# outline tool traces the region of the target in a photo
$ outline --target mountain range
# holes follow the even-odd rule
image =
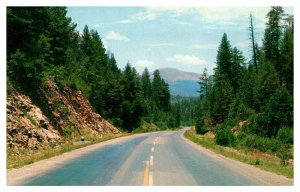
[[[187,97],[195,97],[199,96],[199,93],[200,87],[198,83],[199,79],[201,76],[201,74],[190,72],[181,71],[181,70],[173,68],[162,68],[157,70],[161,71],[160,72],[161,76],[169,85],[170,93],[175,96],[177,95]]]

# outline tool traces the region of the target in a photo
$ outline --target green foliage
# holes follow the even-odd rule
[[[6,83],[7,89],[7,93],[6,91],[7,96],[9,96],[14,92],[14,88],[13,85],[9,79],[7,79],[7,85]]]
[[[198,134],[204,134],[210,130],[209,127],[208,128],[206,124],[205,126],[204,119],[200,118],[196,120],[196,124],[195,126],[197,135]]]
[[[8,65],[8,72],[7,72],[9,77],[14,84],[16,88],[20,90],[31,91],[31,90],[36,88],[41,79],[41,68],[43,67],[40,62],[35,63],[36,60],[30,61],[26,56],[26,54],[18,49],[16,52],[8,56],[7,67]]]
[[[276,7],[271,7],[271,9],[268,13],[267,15],[268,21],[266,24],[266,28],[265,30],[263,43],[264,45],[264,50],[266,57],[265,57],[267,61],[269,61],[274,64],[275,67],[277,71],[280,70],[280,58],[281,56],[279,44],[282,37],[282,31],[280,22],[281,22],[284,12],[283,8],[278,6]]]
[[[148,123],[144,121],[142,121],[141,126],[138,128],[133,130],[132,133],[142,133],[149,132],[158,131],[161,129],[158,126],[152,123]]]
[[[210,113],[214,123],[217,124],[217,123],[221,123],[228,117],[230,105],[232,104],[234,93],[229,81],[223,77],[221,76],[216,80],[216,84],[213,88],[211,95],[210,102],[211,107],[209,108],[211,109]]]
[[[276,137],[278,131],[281,127],[286,126],[290,127],[293,126],[293,103],[292,98],[289,94],[287,90],[282,88],[278,88],[273,96],[269,100],[264,109],[264,112],[260,114],[252,116],[251,117],[246,127],[247,132],[253,134],[270,137]]]
[[[158,128],[159,126],[160,130],[165,130],[169,127],[168,126],[167,122],[163,121],[157,121],[155,122],[157,126]]]
[[[280,128],[277,134],[276,138],[282,142],[283,143],[289,145],[293,145],[294,138],[293,133],[293,129],[289,127],[284,127]]]
[[[293,16],[289,16],[284,20],[286,21],[286,25],[284,33],[284,36],[282,41],[280,50],[282,50],[282,54],[280,72],[280,78],[281,76],[283,82],[285,82],[287,88],[290,94],[293,95],[294,79],[293,80],[294,74],[294,70],[293,72],[294,64],[294,56],[293,58],[294,52],[294,18]]]
[[[241,145],[249,148],[256,149],[263,152],[277,152],[279,151],[282,144],[279,140],[272,138],[268,138],[255,135],[251,135],[243,133],[240,133],[237,137],[237,142]]]
[[[293,51],[293,16],[285,16],[282,7],[272,7],[267,16],[268,20],[264,34],[263,47],[259,47],[253,42],[253,49],[256,53],[255,66],[250,62],[247,66],[241,51],[231,45],[225,32],[222,38],[217,53],[215,74],[209,77],[205,69],[200,80],[200,99],[186,98],[173,99],[172,104],[168,84],[162,79],[158,70],[153,72],[153,80],[151,80],[149,71],[145,69],[141,78],[133,67],[127,65],[123,71],[118,68],[118,64],[113,54],[105,50],[103,43],[98,32],[85,26],[82,35],[75,29],[76,25],[67,16],[67,7],[7,7],[7,57],[8,95],[14,89],[22,91],[37,99],[36,103],[42,103],[40,107],[47,112],[46,105],[39,93],[43,81],[51,75],[60,87],[69,86],[74,89],[81,90],[88,99],[96,111],[119,127],[129,132],[141,126],[142,120],[151,123],[156,123],[163,128],[178,127],[182,124],[191,123],[196,123],[197,132],[202,133],[214,125],[221,124],[228,119],[242,120],[248,122],[244,129],[247,134],[253,134],[265,137],[278,137],[281,141],[285,134],[289,135],[288,131],[284,130],[278,131],[283,127],[293,127]],[[292,143],[290,136],[287,143]]]
[[[216,128],[216,132],[215,139],[216,144],[224,146],[235,146],[235,143],[236,139],[232,132],[231,131],[229,126],[225,124],[223,124]]]
[[[255,111],[249,107],[247,106],[242,102],[235,100],[232,105],[229,112],[229,117],[232,118],[236,118],[241,120],[245,120],[249,118],[251,115],[255,113]]]
[[[199,102],[198,98],[190,97],[172,96],[171,101],[171,109],[172,115],[175,121],[176,127],[178,127],[182,124],[183,125],[194,125],[198,110]]]
[[[254,102],[255,102],[257,106],[257,110],[261,111],[270,98],[275,92],[280,85],[278,76],[274,66],[267,62],[267,63],[264,64],[260,66],[260,69],[257,78],[256,84],[254,84],[255,88],[254,93]]]
[[[281,160],[281,165],[283,166],[287,166],[288,162],[289,159],[293,158],[293,157],[292,153],[291,153],[286,145],[281,145],[281,146],[278,151],[277,154],[277,155]]]
[[[271,131],[269,131],[269,135],[273,136],[277,134],[278,129],[283,126],[287,126],[292,127],[293,125],[293,98],[285,88],[278,88],[275,93],[270,99],[267,104],[265,108],[265,111],[268,116],[270,116],[271,122],[271,124],[273,124],[275,130]]]
[[[161,78],[159,70],[155,70],[153,74],[152,89],[152,94],[153,100],[158,108],[161,109],[166,112],[170,110],[170,96],[169,87],[167,83]]]
[[[71,137],[72,135],[75,131],[74,127],[72,126],[74,125],[70,125],[66,126],[63,130],[63,134],[67,137]]]
[[[123,91],[124,97],[124,99],[121,105],[121,115],[123,122],[122,126],[128,130],[130,132],[135,128],[139,127],[140,125],[142,116],[144,112],[142,89],[140,82],[138,78],[138,75],[134,68],[131,67],[129,63],[126,66],[124,71],[122,75],[123,79],[122,78],[122,83],[124,87]]]

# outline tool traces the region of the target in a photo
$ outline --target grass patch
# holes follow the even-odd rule
[[[200,145],[217,153],[227,157],[233,159],[249,164],[267,171],[286,176],[289,178],[293,178],[294,172],[293,166],[284,166],[280,165],[280,163],[276,158],[268,160],[261,159],[256,155],[256,151],[252,149],[236,149],[229,147],[224,147],[216,144],[213,138],[209,138],[202,135],[197,135],[193,129],[192,129],[185,132],[184,135],[186,138]]]
[[[7,169],[16,168],[18,168],[41,160],[46,159],[77,149],[90,145],[102,142],[116,138],[126,136],[130,134],[126,133],[121,133],[119,134],[110,134],[102,136],[90,134],[84,134],[82,135],[86,138],[84,139],[91,142],[91,143],[80,145],[74,145],[73,141],[79,141],[81,137],[75,138],[72,140],[64,140],[62,145],[57,146],[49,145],[49,148],[46,149],[32,154],[30,154],[28,150],[25,150],[21,151],[19,155],[15,155],[11,150],[10,148],[7,148]]]

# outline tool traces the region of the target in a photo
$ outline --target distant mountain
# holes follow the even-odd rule
[[[197,73],[189,72],[182,71],[174,68],[162,68],[157,70],[161,71],[160,72],[161,76],[169,85],[171,95],[177,95],[187,97],[195,97],[199,96],[199,93],[200,87],[198,83],[199,79],[201,75]]]
[[[161,75],[165,80],[169,82],[181,80],[187,80],[198,81],[200,76],[201,76],[200,74],[191,72],[186,72],[173,68],[163,68],[159,69]]]
[[[195,97],[199,96],[199,92],[198,92],[200,89],[199,83],[198,85],[197,81],[189,80],[180,80],[176,81],[166,81],[168,82],[171,95],[177,96],[176,95],[187,97]]]

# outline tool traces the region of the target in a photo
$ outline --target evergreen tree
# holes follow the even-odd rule
[[[224,33],[219,47],[218,49],[217,58],[216,78],[218,78],[217,76],[222,75],[224,78],[231,79],[232,74],[231,70],[232,64],[231,50],[231,46],[226,33]]]
[[[241,66],[245,66],[245,59],[243,56],[241,51],[236,48],[238,47],[234,47],[231,51],[231,58],[232,62],[230,72],[231,75],[229,80],[235,93],[237,93],[241,85],[241,83],[243,72],[243,67]]]
[[[289,16],[286,20],[287,25],[286,25],[284,34],[283,35],[283,40],[281,45],[282,55],[282,59],[281,63],[282,63],[280,70],[281,72],[281,76],[286,85],[287,88],[291,95],[292,93],[293,95],[293,89],[294,85],[293,81],[294,72],[293,74],[294,62],[294,21],[293,16]]]
[[[161,78],[159,70],[155,70],[152,84],[152,94],[153,100],[158,108],[159,109],[166,112],[170,110],[170,94],[168,84]]]
[[[121,109],[122,113],[121,117],[123,122],[122,123],[123,127],[130,132],[135,128],[139,127],[144,110],[143,102],[142,89],[136,70],[135,71],[128,62],[122,75],[122,80],[121,82],[124,88],[124,90],[123,88],[124,99],[121,105]]]
[[[252,58],[256,73],[258,73],[258,68],[257,53],[255,38],[254,34],[254,30],[253,17],[251,12],[250,14],[250,31],[251,35],[250,40],[251,38],[252,52]]]
[[[148,99],[150,98],[152,94],[151,91],[152,93],[151,85],[150,76],[149,72],[147,68],[145,68],[142,75],[141,80],[142,78],[142,84],[144,96],[144,98]]]
[[[214,124],[222,123],[228,116],[230,107],[233,101],[234,95],[233,89],[228,79],[224,77],[220,76],[216,81],[212,91],[211,99],[210,100],[211,109],[210,113]]]
[[[282,29],[281,22],[284,11],[282,7],[271,7],[271,9],[268,13],[267,15],[268,21],[266,24],[266,28],[265,30],[263,43],[264,47],[265,56],[266,60],[270,62],[274,65],[276,70],[279,71],[281,67],[280,64],[280,59],[281,55],[280,48],[280,43],[282,36]]]

